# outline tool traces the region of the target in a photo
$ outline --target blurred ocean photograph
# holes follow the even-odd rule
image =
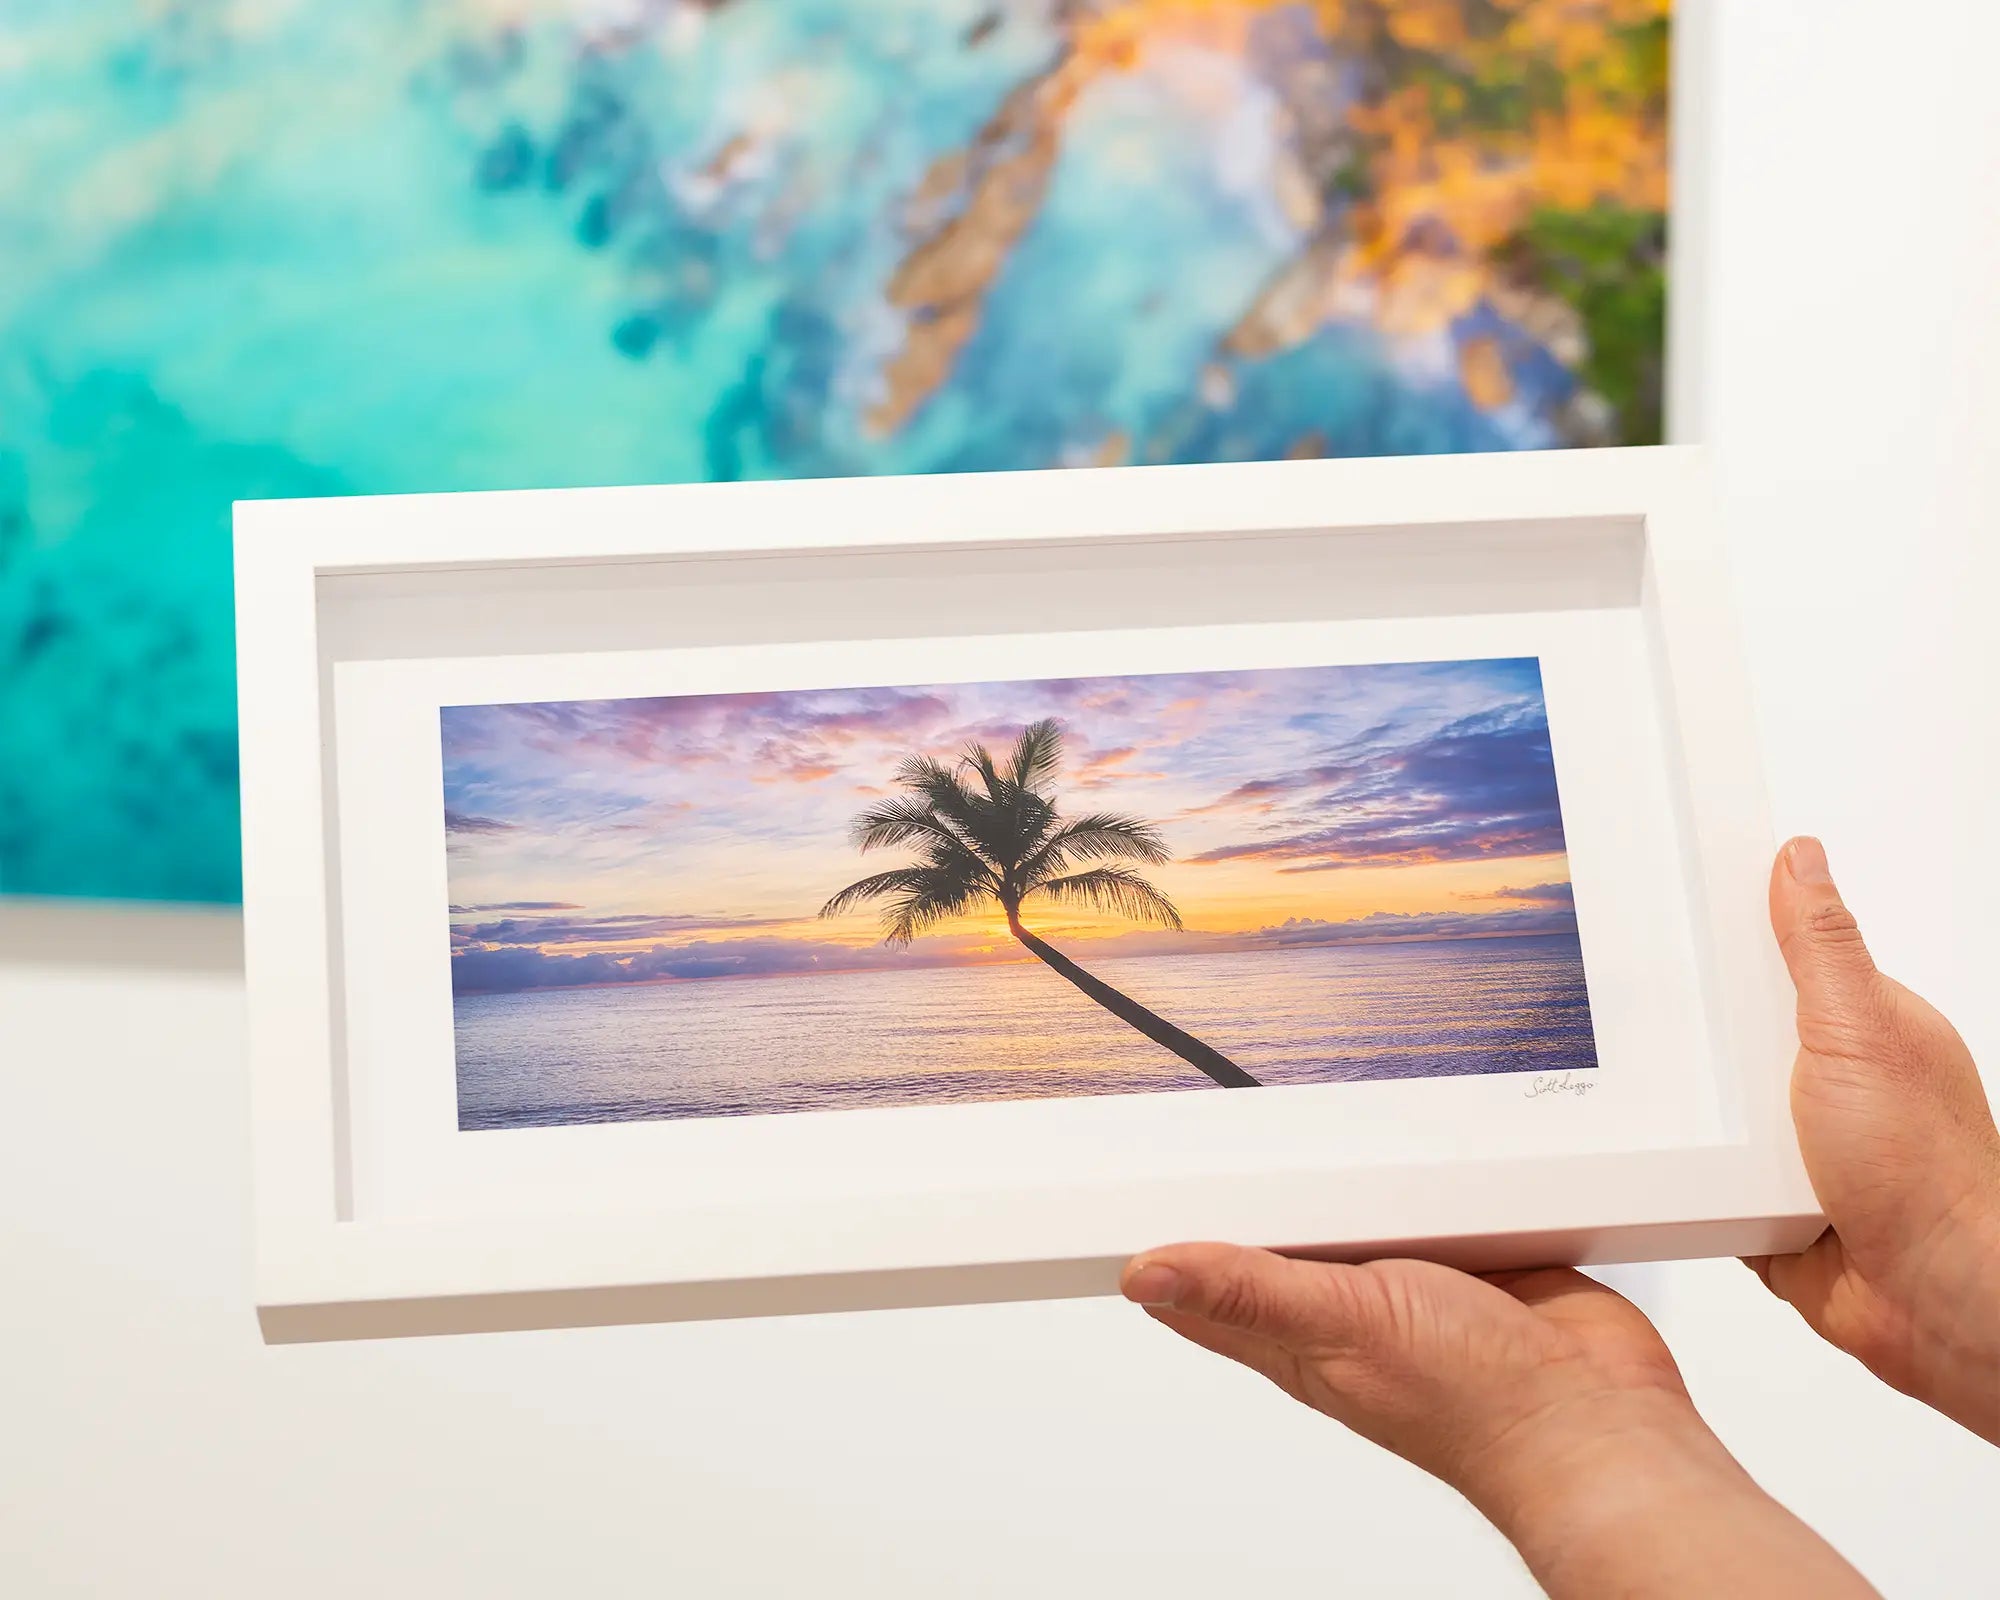
[[[1659,436],[1666,273],[1668,0],[350,0],[11,0],[0,12],[0,893],[229,902],[239,896],[229,513],[238,498],[1489,450],[1652,441]]]
[[[449,707],[440,712],[459,1127],[470,1130],[1037,1098],[1595,1069],[1597,1062],[1539,663],[1520,659]]]

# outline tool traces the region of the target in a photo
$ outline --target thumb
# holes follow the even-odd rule
[[[1808,1035],[1816,1025],[1852,1028],[1859,1020],[1878,974],[1853,915],[1847,910],[1833,881],[1825,852],[1818,839],[1803,837],[1792,839],[1779,853],[1770,884],[1770,912],[1773,929],[1797,992],[1802,1041],[1814,1048]]]
[[[1123,1295],[1151,1310],[1190,1317],[1289,1348],[1323,1350],[1351,1347],[1364,1341],[1369,1323],[1366,1298],[1356,1292],[1355,1268],[1286,1258],[1264,1250],[1214,1243],[1179,1245],[1146,1253],[1129,1263],[1120,1281]]]

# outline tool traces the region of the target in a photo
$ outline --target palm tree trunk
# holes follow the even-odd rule
[[[1093,976],[1010,917],[1010,932],[1035,956],[1105,1009],[1226,1087],[1261,1086],[1259,1081],[1220,1053]]]

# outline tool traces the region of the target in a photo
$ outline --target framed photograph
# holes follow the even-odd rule
[[[1340,1258],[1406,1252],[1477,1267],[1797,1249],[1820,1228],[1786,1112],[1790,995],[1763,918],[1771,835],[1701,457],[1637,450],[253,503],[237,506],[247,936],[257,1143],[258,1302],[269,1339],[336,1338],[1109,1292],[1127,1255],[1181,1237],[1225,1237]]]

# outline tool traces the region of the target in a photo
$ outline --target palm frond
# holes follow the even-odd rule
[[[1035,886],[1029,893],[1041,894],[1060,904],[1076,904],[1138,920],[1154,922],[1178,931],[1184,927],[1181,916],[1171,899],[1132,868],[1117,866],[1101,866],[1083,872],[1050,879]]]
[[[934,872],[950,873],[970,884],[979,886],[997,894],[1002,887],[1003,875],[980,852],[948,835],[923,839],[913,845],[921,857],[920,865]]]
[[[1060,724],[1053,718],[1044,718],[1028,726],[1018,738],[1011,755],[1008,777],[1013,784],[1022,790],[1036,790],[1056,777],[1061,767],[1063,755],[1063,736]]]
[[[858,850],[864,853],[907,843],[917,839],[946,840],[965,848],[962,835],[954,831],[930,802],[914,795],[892,796],[871,806],[856,816],[850,827],[851,839]]]
[[[1026,728],[1017,740],[1004,770],[985,746],[973,743],[965,753],[965,761],[977,771],[993,805],[996,824],[992,842],[997,852],[1015,868],[1036,852],[1060,821],[1055,800],[1040,789],[1058,773],[1061,757],[1060,727],[1052,719],[1043,719]]]
[[[978,775],[988,800],[997,805],[1006,802],[1006,784],[989,749],[977,740],[968,743],[961,755],[961,766],[969,767]]]
[[[826,902],[817,913],[818,918],[830,918],[844,914],[868,902],[893,893],[909,892],[918,887],[924,868],[903,867],[866,877],[845,887]]]
[[[951,917],[971,911],[988,898],[990,892],[985,883],[948,868],[923,867],[910,870],[910,883],[883,911],[884,942],[894,946],[907,946],[919,933]]]
[[[1063,873],[1075,862],[1129,859],[1159,865],[1173,858],[1159,830],[1152,824],[1130,815],[1102,812],[1076,818],[1049,833],[1021,870],[1025,882],[1031,883]]]
[[[997,836],[995,841],[1007,859],[1017,869],[1040,849],[1060,823],[1055,801],[1002,779],[1004,799],[996,808]]]
[[[962,784],[957,774],[930,756],[914,754],[904,757],[895,771],[895,783],[931,805],[950,820],[962,820],[978,798]]]
[[[927,756],[907,756],[897,769],[896,781],[911,793],[909,797],[935,813],[945,831],[962,839],[969,849],[993,866],[997,875],[1004,875],[1030,851],[1053,822],[1053,804],[1037,795],[1022,793],[1000,773],[986,748],[976,743],[967,746],[956,771]]]
[[[918,932],[947,918],[973,910],[993,894],[991,878],[982,864],[963,854],[941,864],[928,862],[872,875],[844,888],[825,903],[818,914],[822,919],[842,915],[872,901],[887,900],[882,919],[886,942],[906,946]]]
[[[910,792],[907,796],[934,814],[941,831],[961,839],[971,849],[981,854],[987,850],[991,833],[990,808],[984,797],[963,783],[958,773],[929,756],[910,755],[899,764],[895,776],[897,784]]]

